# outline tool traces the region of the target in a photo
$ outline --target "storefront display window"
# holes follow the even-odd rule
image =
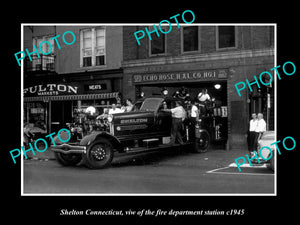
[[[116,102],[116,99],[95,99],[91,100],[83,100],[73,101],[73,112],[77,111],[84,112],[87,108],[91,106],[95,107],[96,111],[96,114],[101,114],[103,113],[105,108],[109,108],[113,102]]]
[[[46,103],[42,102],[27,102],[29,103],[24,103],[24,123],[29,124],[33,127],[39,127],[42,129],[46,130],[47,124],[47,108]]]

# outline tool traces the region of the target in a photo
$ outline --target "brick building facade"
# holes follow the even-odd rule
[[[253,81],[253,76],[274,67],[274,25],[234,26],[194,25],[177,27],[173,24],[172,31],[167,34],[160,33],[160,38],[155,32],[151,33],[151,41],[146,34],[144,38],[139,40],[142,45],[138,45],[133,33],[139,30],[145,30],[145,26],[123,26],[123,70],[124,74],[123,81],[123,92],[125,98],[137,99],[140,92],[144,92],[146,95],[159,95],[162,88],[167,88],[171,94],[183,86],[189,90],[192,98],[195,98],[202,88],[207,89],[211,96],[216,98],[220,106],[227,107],[227,119],[225,123],[228,135],[227,148],[245,148],[247,128],[251,112],[262,112],[270,130],[274,129],[274,90],[273,86],[256,89],[251,93],[246,89],[240,98],[233,84],[249,79]],[[214,88],[217,83],[222,87],[218,90]],[[153,26],[148,26],[148,30],[153,30]]]
[[[87,25],[57,25],[34,26],[24,25],[24,50],[28,49],[29,53],[34,51],[33,45],[38,49],[40,57],[34,52],[31,56],[31,61],[27,56],[24,60],[24,121],[33,125],[40,121],[45,126],[47,133],[54,132],[67,125],[65,124],[73,122],[75,117],[79,117],[79,112],[90,106],[94,106],[98,113],[102,113],[105,108],[110,106],[113,101],[116,101],[122,91],[122,71],[121,64],[123,57],[123,47],[122,34],[123,30],[121,26]],[[76,39],[72,45],[65,44],[62,38],[65,32],[72,32]],[[52,47],[52,52],[47,55],[44,55],[39,51],[50,52],[49,44],[40,44],[44,41],[50,43]],[[64,36],[67,43],[72,43],[72,35],[69,34]],[[59,48],[54,38],[55,36],[59,44]]]
[[[75,25],[63,26],[24,26],[24,49],[33,50],[33,45],[37,46],[43,41],[48,40],[54,47],[52,53],[46,56],[36,57],[31,61],[24,60],[24,121],[32,123],[42,119],[46,125],[48,133],[57,130],[67,122],[71,122],[74,115],[74,109],[94,104],[100,111],[115,101],[118,93],[123,94],[123,99],[130,98],[134,101],[138,99],[139,93],[144,92],[146,96],[155,95],[160,95],[162,88],[167,88],[171,95],[183,86],[189,91],[192,98],[196,98],[201,89],[206,89],[221,111],[226,109],[225,115],[214,117],[214,127],[218,122],[225,129],[227,148],[234,148],[245,147],[247,127],[251,112],[263,112],[270,130],[274,129],[274,85],[257,89],[252,93],[245,89],[240,98],[235,89],[234,84],[243,81],[247,78],[251,81],[255,75],[274,67],[274,25],[239,26],[189,25],[182,24],[180,29],[174,24],[170,33],[157,37],[155,32],[151,34],[152,40],[148,38],[147,33],[140,41],[141,45],[137,44],[134,33],[139,30],[145,30],[146,25],[118,26],[79,26]],[[59,39],[62,49],[58,49],[52,37],[60,35],[69,30],[74,33],[76,40],[73,45],[66,45]],[[153,26],[148,26],[149,30],[153,30]],[[214,112],[219,115],[218,111]]]

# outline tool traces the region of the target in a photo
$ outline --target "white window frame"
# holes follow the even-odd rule
[[[237,49],[238,47],[238,33],[237,35],[238,31],[237,26],[232,26],[234,27],[235,37],[235,46],[231,47],[220,48],[219,45],[219,28],[220,24],[219,26],[216,26],[216,49],[217,51],[228,50]],[[231,25],[220,25],[222,26],[229,26]]]
[[[106,64],[106,28],[104,27],[97,27],[95,30],[95,39],[94,52],[95,50],[94,54],[95,66],[105,66]],[[98,28],[104,29],[104,53],[102,54],[97,54],[97,29],[100,29]],[[102,65],[96,65],[96,58],[97,56],[101,56],[104,55],[104,64]]]
[[[197,53],[201,52],[201,31],[200,26],[196,26],[198,27],[198,50],[190,51],[184,51],[184,35],[183,28],[185,27],[189,27],[187,26],[183,26],[185,25],[181,26],[181,54]],[[194,24],[193,26],[195,26]]]
[[[80,66],[81,68],[100,67],[105,67],[106,65],[106,47],[107,49],[106,42],[107,44],[106,36],[107,38],[106,31],[106,27],[102,26],[104,27],[99,27],[85,28],[80,30]],[[92,44],[91,51],[92,49],[91,62],[91,66],[83,66],[83,32],[88,30],[91,30],[92,34]],[[104,64],[102,65],[96,65],[96,56],[100,56],[95,53],[97,52],[96,50],[97,46],[95,45],[97,44],[96,39],[96,30],[99,29],[104,29],[104,54],[101,55],[104,55]]]

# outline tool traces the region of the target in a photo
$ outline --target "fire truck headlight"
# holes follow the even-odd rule
[[[108,122],[112,122],[113,118],[113,116],[109,116],[108,118]]]

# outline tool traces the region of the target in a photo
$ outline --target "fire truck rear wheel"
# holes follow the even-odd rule
[[[198,153],[202,153],[207,152],[210,142],[210,136],[208,132],[202,132],[200,136],[200,138],[196,138],[195,143],[194,151]]]
[[[99,139],[90,145],[87,149],[86,154],[84,154],[84,156],[85,162],[88,167],[92,169],[99,169],[104,168],[110,165],[114,155],[114,153],[112,145],[108,140],[104,139]]]

